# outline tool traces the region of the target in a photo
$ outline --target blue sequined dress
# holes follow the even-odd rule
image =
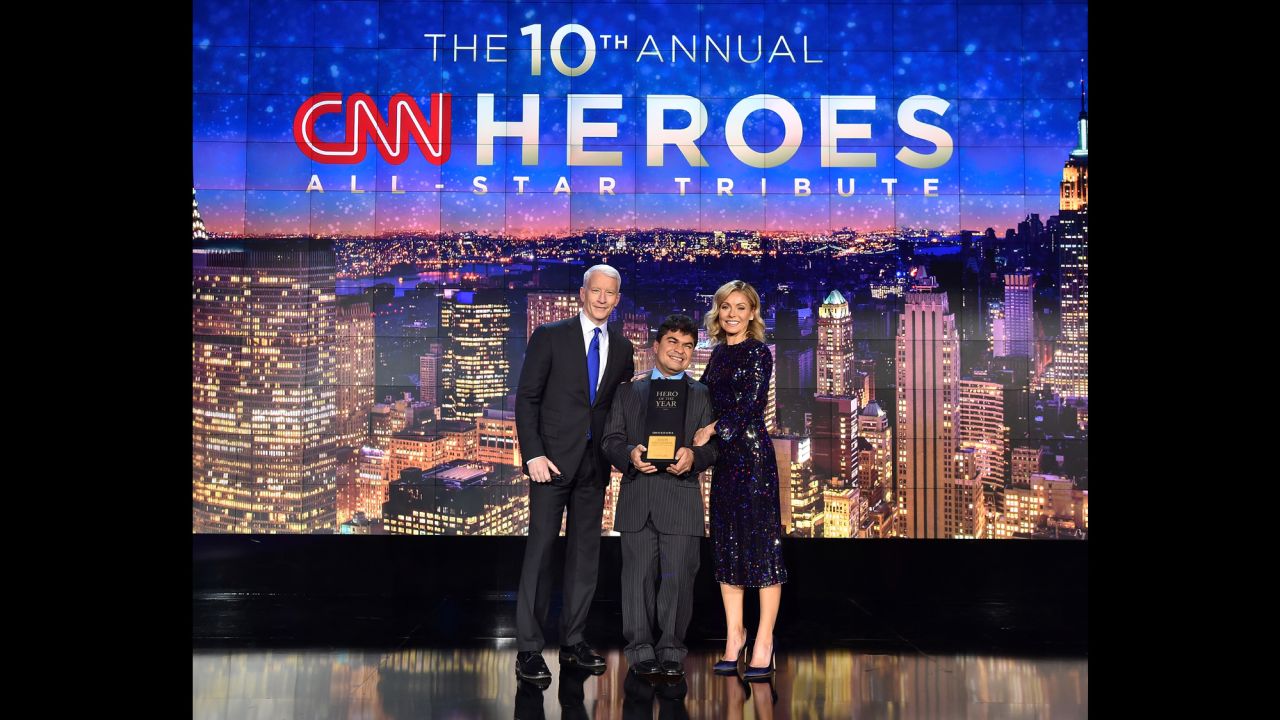
[[[767,433],[764,418],[773,363],[768,347],[757,339],[749,338],[735,345],[720,344],[715,347],[701,380],[709,388],[717,420],[719,458],[713,470],[709,504],[710,526],[717,582],[739,586],[763,587],[785,582],[788,576],[782,557],[778,474],[772,442]]]

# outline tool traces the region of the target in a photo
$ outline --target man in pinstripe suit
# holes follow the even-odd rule
[[[716,461],[717,444],[678,448],[675,463],[662,472],[643,458],[651,380],[682,380],[687,383],[685,422],[685,443],[691,441],[696,430],[715,421],[707,387],[684,374],[693,357],[697,330],[690,317],[671,314],[659,328],[653,347],[656,366],[649,376],[619,387],[602,437],[602,449],[609,461],[623,473],[613,527],[620,532],[623,558],[622,590],[625,654],[634,673],[651,677],[661,675],[676,678],[683,676],[682,660],[688,653],[682,639],[691,619],[693,582],[699,565],[701,538],[705,535],[702,497],[697,475]],[[656,594],[656,616],[663,633],[656,643],[651,618],[655,617],[655,584],[662,579]]]

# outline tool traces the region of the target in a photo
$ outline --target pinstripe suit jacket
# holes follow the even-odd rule
[[[652,474],[641,474],[631,463],[630,454],[635,445],[643,443],[651,380],[644,378],[619,386],[605,428],[601,448],[611,464],[622,472],[620,495],[616,506],[614,528],[620,532],[639,532],[650,516],[657,530],[662,534],[704,536],[704,512],[698,474],[715,463],[718,451],[716,438],[704,446],[693,447],[694,459],[693,469],[681,478],[664,471]],[[715,421],[708,387],[689,378],[686,372],[685,378],[689,388],[686,410],[685,435],[690,441],[698,429]]]

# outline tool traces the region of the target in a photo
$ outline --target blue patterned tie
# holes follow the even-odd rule
[[[600,330],[598,327],[593,330],[593,336],[587,354],[587,362],[589,378],[589,392],[590,404],[594,405],[597,392],[597,386],[599,378],[600,365],[599,344]]]

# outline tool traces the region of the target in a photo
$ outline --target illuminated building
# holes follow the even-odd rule
[[[198,244],[193,250],[193,435],[192,439],[193,532],[272,533],[334,532],[337,528],[336,510],[337,382],[335,260],[331,241],[298,239],[240,241],[226,246]]]
[[[448,338],[444,361],[441,370],[441,415],[442,419],[475,421],[491,402],[503,400],[508,393],[508,378],[510,369],[505,347],[510,331],[510,310],[501,292],[447,290],[440,303],[440,334]]]
[[[528,492],[515,474],[480,463],[455,461],[426,472],[413,467],[402,470],[398,479],[390,484],[388,499],[383,508],[383,526],[386,533],[396,535],[524,535],[528,529]]]
[[[944,513],[948,488],[957,482],[960,408],[959,385],[959,345],[954,316],[948,310],[947,296],[932,277],[922,275],[915,279],[907,296],[905,310],[900,317],[896,343],[896,383],[897,401],[896,428],[899,501],[899,525],[902,536],[913,538],[948,538]]]

